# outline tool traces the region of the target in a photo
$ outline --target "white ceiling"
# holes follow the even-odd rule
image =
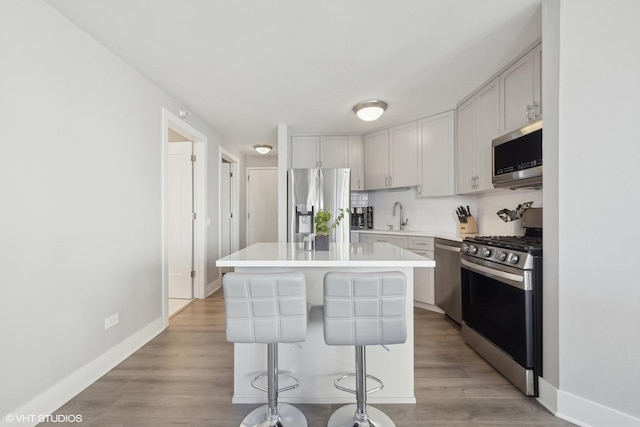
[[[250,154],[253,143],[275,143],[277,124],[288,124],[291,133],[358,134],[435,114],[453,106],[541,36],[539,0],[331,0],[316,1],[300,0],[46,0],[56,9],[207,122],[220,133],[224,141]],[[381,99],[389,103],[388,111],[375,123],[363,123],[350,110],[357,102],[372,98]]]

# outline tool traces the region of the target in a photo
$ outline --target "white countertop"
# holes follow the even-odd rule
[[[330,243],[330,251],[307,251],[302,248],[302,243],[256,243],[248,247],[217,260],[216,266],[221,267],[435,267],[435,261],[412,252],[387,243],[373,242],[371,243]]]
[[[352,230],[360,233],[369,234],[376,234],[395,235],[402,236],[425,237],[429,237],[442,238],[454,241],[461,242],[467,235],[461,235],[456,232],[452,232],[428,230],[399,230],[377,229],[363,229],[361,230]]]

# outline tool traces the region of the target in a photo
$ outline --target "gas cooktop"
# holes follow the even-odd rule
[[[525,252],[528,252],[534,255],[542,252],[542,237],[534,236],[476,236],[474,237],[469,237],[464,239],[464,241],[479,244]]]

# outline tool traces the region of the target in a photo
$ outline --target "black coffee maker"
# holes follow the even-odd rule
[[[351,229],[357,230],[365,228],[366,212],[366,208],[362,207],[351,207]]]
[[[368,229],[373,229],[373,207],[370,206],[366,207],[351,207],[351,229],[355,230]]]

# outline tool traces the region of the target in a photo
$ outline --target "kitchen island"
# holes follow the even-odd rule
[[[327,346],[324,342],[321,305],[323,301],[323,276],[329,271],[370,272],[399,271],[405,274],[407,281],[406,307],[407,311],[407,341],[403,344],[388,346],[389,352],[380,346],[367,347],[367,372],[381,379],[385,383],[384,389],[367,397],[370,403],[415,403],[414,380],[413,269],[417,267],[434,268],[435,261],[415,254],[408,250],[385,243],[331,243],[329,251],[306,251],[299,243],[257,243],[218,260],[216,266],[221,267],[233,267],[236,272],[257,273],[263,272],[267,273],[299,271],[305,275],[307,290],[307,301],[312,307],[310,311],[307,338],[301,349],[292,344],[279,344],[279,370],[290,372],[300,379],[300,387],[280,394],[280,401],[294,403],[353,403],[354,395],[335,389],[333,382],[338,376],[354,371],[354,347]],[[250,383],[254,376],[266,370],[266,344],[234,344],[234,388],[233,403],[259,403],[265,400],[265,393],[253,388]],[[280,387],[290,385],[282,376]]]

